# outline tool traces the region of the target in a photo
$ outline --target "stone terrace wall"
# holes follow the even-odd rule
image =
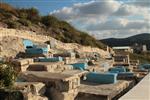
[[[0,28],[0,38],[9,36],[13,37],[11,36],[16,37],[17,37],[25,39],[27,39],[38,42],[45,42],[50,40],[51,38],[51,37],[40,35],[38,35],[34,32],[22,30],[10,29],[4,28]]]
[[[95,52],[99,53],[103,57],[109,53],[103,50],[98,48],[94,48],[90,46],[83,46],[76,43],[62,43],[62,42],[55,39],[49,36],[39,35],[34,32],[22,30],[10,29],[4,28],[0,28],[0,39],[2,39],[4,37],[9,36],[13,37],[17,37],[25,39],[27,39],[37,42],[44,42],[52,40],[55,41],[56,48],[67,50],[76,50],[82,52]]]

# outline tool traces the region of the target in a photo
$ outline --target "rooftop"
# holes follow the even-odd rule
[[[121,47],[117,46],[119,47],[113,47],[113,49],[130,49],[132,47],[128,46],[119,46]]]

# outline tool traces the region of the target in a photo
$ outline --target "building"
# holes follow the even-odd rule
[[[130,64],[130,59],[129,55],[120,55],[116,54],[118,55],[114,55],[113,60],[113,66],[129,66]]]
[[[131,47],[133,48],[133,52],[136,53],[149,52],[149,48],[148,45],[144,44],[140,44],[136,43]]]
[[[143,45],[143,52],[147,52],[147,46],[145,45]]]
[[[113,52],[126,52],[133,53],[133,51],[132,47],[128,46],[119,46],[121,47],[117,46],[119,47],[115,47],[111,48],[115,51]]]

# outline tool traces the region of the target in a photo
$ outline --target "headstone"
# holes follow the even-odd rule
[[[147,46],[145,45],[143,45],[143,52],[147,52]]]

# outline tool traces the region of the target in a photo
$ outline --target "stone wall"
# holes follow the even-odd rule
[[[108,52],[98,48],[94,48],[90,46],[83,46],[76,43],[62,43],[62,42],[55,39],[49,36],[39,35],[34,32],[22,30],[10,29],[4,28],[0,28],[0,42],[2,38],[8,36],[15,37],[24,38],[22,39],[27,39],[37,42],[44,42],[48,41],[53,40],[54,43],[56,48],[66,50],[76,50],[82,52],[95,52],[99,53],[102,57],[106,57],[104,56],[108,55]]]
[[[22,39],[27,39],[38,42],[45,42],[50,40],[51,38],[51,37],[40,35],[39,35],[34,32],[22,30],[10,29],[4,28],[0,28],[0,38],[8,36],[15,37],[24,38]]]

